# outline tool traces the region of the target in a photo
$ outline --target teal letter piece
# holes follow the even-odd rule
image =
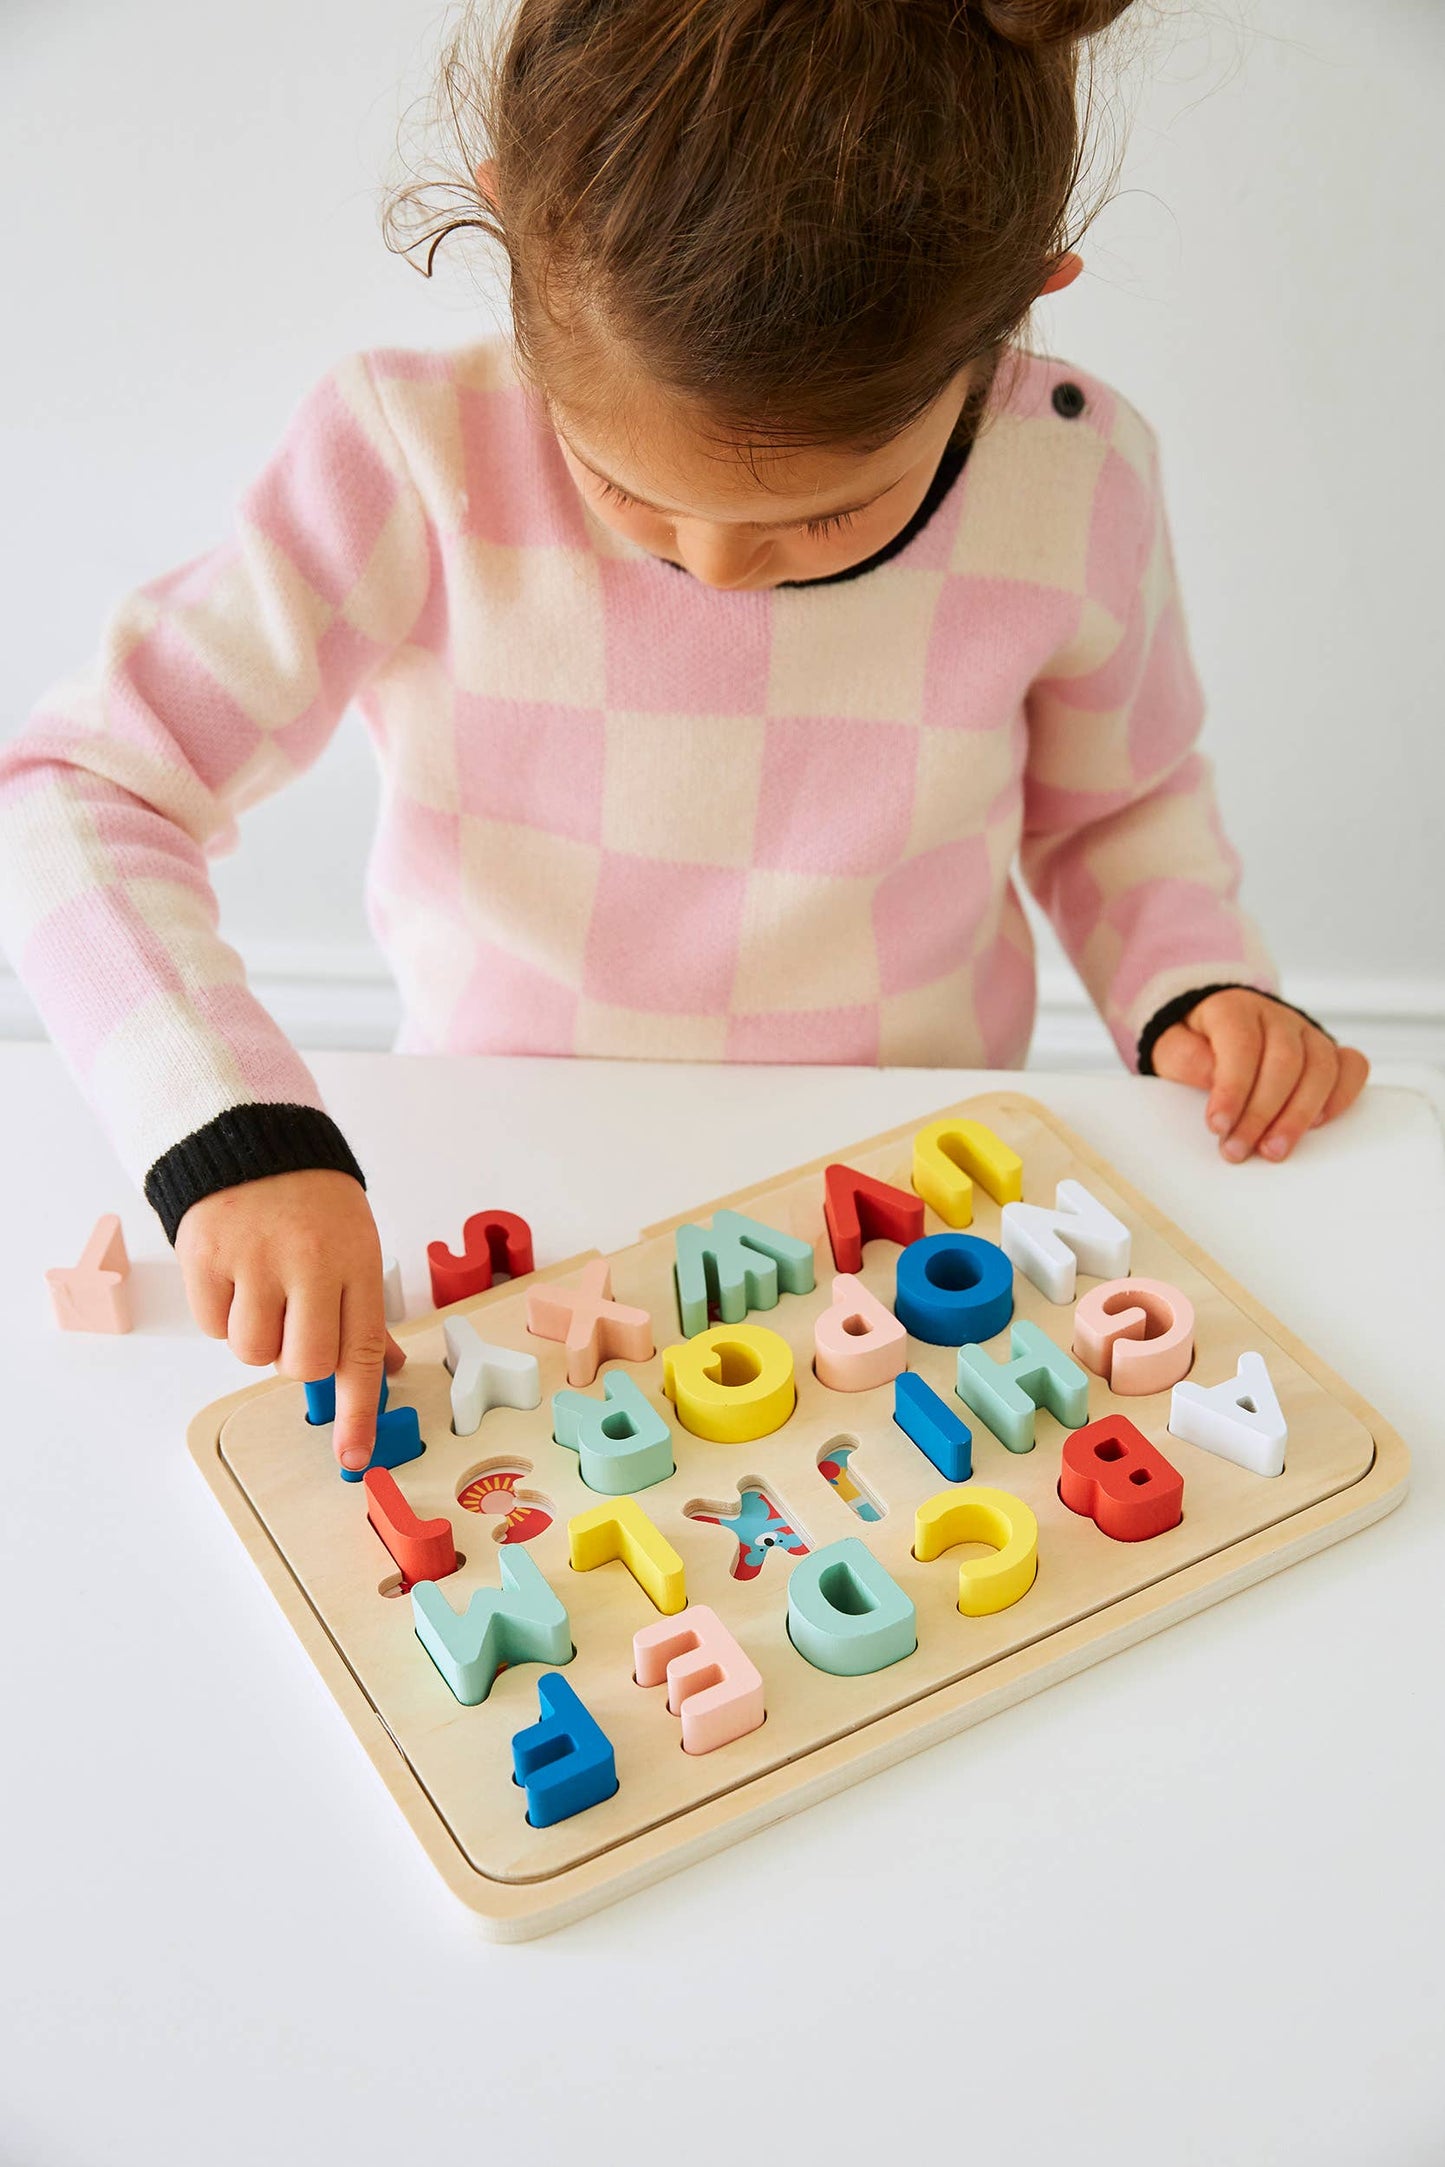
[[[802,1558],[793,1569],[788,1586],[788,1632],[793,1645],[813,1667],[836,1676],[859,1676],[880,1670],[911,1655],[917,1646],[915,1605],[861,1540],[850,1535]]]
[[[675,1274],[681,1330],[689,1338],[709,1327],[711,1302],[716,1304],[722,1322],[740,1323],[752,1309],[770,1309],[778,1303],[780,1283],[783,1291],[801,1294],[814,1290],[813,1252],[810,1245],[730,1209],[716,1211],[710,1230],[690,1223],[677,1228]]]
[[[553,1398],[553,1437],[559,1445],[578,1452],[581,1478],[589,1488],[609,1496],[637,1491],[668,1478],[675,1469],[670,1428],[632,1376],[619,1369],[603,1374],[604,1399],[570,1389],[557,1392]]]
[[[519,1548],[503,1548],[499,1552],[502,1589],[476,1589],[464,1614],[457,1615],[436,1581],[419,1582],[411,1589],[416,1634],[460,1703],[469,1707],[486,1700],[500,1666],[529,1662],[566,1664],[574,1653],[567,1612],[534,1562]]]
[[[619,1787],[612,1745],[567,1681],[557,1673],[545,1673],[538,1681],[540,1720],[513,1737],[514,1782],[526,1789],[528,1824],[538,1828],[551,1826],[614,1796]]]
[[[1011,1335],[1011,1362],[996,1362],[981,1345],[967,1344],[958,1349],[956,1391],[959,1398],[990,1427],[1009,1451],[1020,1454],[1034,1449],[1036,1409],[1044,1405],[1067,1429],[1080,1429],[1088,1420],[1089,1376],[1044,1332],[1029,1320],[1015,1320]]]

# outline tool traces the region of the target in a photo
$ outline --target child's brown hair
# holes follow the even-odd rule
[[[876,451],[925,412],[966,364],[974,370],[956,438],[969,434],[1000,358],[1082,225],[1074,206],[1090,133],[1078,83],[1081,44],[1119,18],[1131,0],[524,0],[490,47],[473,3],[443,51],[439,92],[464,165],[461,173],[396,187],[382,209],[386,243],[430,274],[439,241],[466,226],[492,234],[507,252],[515,346],[522,377],[577,417],[614,405],[632,375],[736,442]],[[484,157],[494,159],[495,209],[474,174]]]

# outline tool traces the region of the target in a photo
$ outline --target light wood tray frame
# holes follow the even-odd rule
[[[975,1418],[975,1477],[1026,1498],[1040,1519],[1040,1578],[1023,1602],[987,1620],[960,1618],[956,1606],[958,1549],[925,1567],[911,1557],[914,1507],[947,1486],[891,1421],[892,1386],[861,1395],[828,1393],[811,1374],[812,1319],[829,1303],[833,1265],[822,1217],[822,1170],[833,1158],[906,1187],[917,1120],[659,1224],[612,1258],[614,1295],[652,1310],[659,1356],[631,1369],[673,1424],[678,1471],[639,1500],[685,1557],[689,1598],[716,1607],[764,1673],[769,1713],[762,1729],[708,1757],[685,1756],[661,1689],[645,1692],[631,1680],[631,1635],[657,1613],[620,1564],[574,1575],[567,1560],[566,1520],[600,1502],[550,1435],[550,1394],[564,1383],[562,1349],[525,1335],[523,1281],[457,1305],[486,1335],[539,1354],[544,1400],[536,1413],[494,1409],[471,1439],[451,1436],[438,1314],[399,1327],[410,1357],[393,1397],[417,1405],[430,1450],[398,1475],[418,1512],[449,1511],[467,1562],[445,1590],[459,1610],[474,1587],[499,1581],[490,1523],[456,1507],[463,1480],[488,1462],[522,1463],[556,1516],[528,1550],[567,1604],[579,1650],[565,1673],[615,1743],[621,1787],[613,1800],[549,1831],[530,1830],[510,1776],[510,1736],[536,1718],[535,1665],[504,1672],[481,1708],[460,1708],[411,1632],[410,1602],[380,1597],[390,1562],[366,1520],[361,1486],[338,1483],[327,1440],[304,1430],[301,1386],[275,1377],[211,1405],[190,1424],[189,1447],[318,1669],[445,1880],[497,1940],[527,1939],[592,1911],[927,1746],[1371,1523],[1401,1501],[1409,1477],[1407,1448],[1386,1421],[1101,1157],[1030,1097],[997,1091],[939,1110],[986,1121],[1022,1154],[1026,1199],[1051,1203],[1058,1178],[1076,1176],[1132,1226],[1134,1271],[1181,1285],[1196,1305],[1196,1379],[1218,1382],[1246,1346],[1264,1352],[1291,1427],[1286,1474],[1266,1482],[1167,1435],[1168,1394],[1119,1401],[1095,1378],[1090,1417],[1122,1407],[1185,1474],[1185,1521],[1147,1544],[1114,1544],[1056,1498],[1060,1427],[1041,1412],[1035,1451],[1010,1455]],[[728,1204],[815,1242],[818,1287],[752,1319],[787,1335],[796,1351],[799,1409],[780,1433],[741,1448],[710,1445],[684,1431],[660,1391],[660,1348],[679,1337],[671,1279],[674,1229]],[[733,1579],[731,1536],[688,1517],[687,1506],[730,1501],[750,1478],[779,1495],[813,1548],[852,1533],[867,1543],[918,1604],[919,1651],[868,1679],[833,1679],[808,1666],[786,1639],[786,1558],[770,1556],[756,1580]],[[890,1508],[879,1523],[861,1522],[816,1470],[818,1455],[840,1435],[858,1439],[856,1469]],[[1016,1315],[1034,1317],[1067,1347],[1072,1319],[1016,1274]],[[949,1394],[954,1352],[910,1342],[909,1363]],[[873,1242],[861,1277],[889,1301],[896,1247]],[[996,1239],[999,1208],[977,1190],[972,1231]],[[566,1277],[586,1260],[578,1256],[533,1277]]]

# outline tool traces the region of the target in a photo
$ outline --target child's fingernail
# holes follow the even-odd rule
[[[351,1471],[358,1471],[367,1465],[370,1455],[355,1448],[349,1448],[340,1455],[341,1466]]]
[[[1282,1138],[1270,1138],[1260,1145],[1261,1153],[1275,1160],[1282,1159],[1286,1154],[1289,1148],[1288,1140]]]
[[[1209,1125],[1215,1135],[1223,1134],[1229,1127],[1229,1117],[1221,1111],[1210,1116]]]
[[[1227,1159],[1236,1163],[1244,1159],[1246,1155],[1246,1146],[1242,1141],[1236,1138],[1232,1138],[1222,1146],[1222,1155]]]

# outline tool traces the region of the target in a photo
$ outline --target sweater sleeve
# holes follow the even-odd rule
[[[360,1170],[325,1111],[310,1071],[248,989],[239,956],[220,938],[207,858],[235,846],[237,814],[303,771],[321,752],[349,701],[404,639],[425,600],[429,555],[421,499],[386,418],[365,355],[352,355],[317,381],[295,410],[276,452],[241,498],[229,537],[213,550],[133,590],[110,614],[91,668],[50,688],[0,756],[0,936],[51,1035],[134,1178],[143,1184],[171,1238],[188,1203],[232,1182],[304,1165]]]
[[[1086,587],[1075,632],[1030,690],[1020,866],[1108,1026],[1126,1066],[1136,1070],[1141,1032],[1176,997],[1222,982],[1277,992],[1277,974],[1253,924],[1238,906],[1240,861],[1221,826],[1208,760],[1196,748],[1204,707],[1180,605],[1154,434],[1122,401],[1110,444],[1100,467],[1091,510]]]

